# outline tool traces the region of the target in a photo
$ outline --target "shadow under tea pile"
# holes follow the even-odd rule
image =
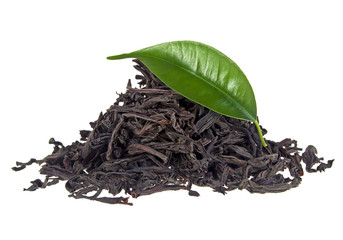
[[[317,158],[315,147],[309,145],[302,154],[295,140],[287,139],[277,143],[266,139],[268,147],[264,148],[253,123],[227,117],[214,112],[185,98],[167,87],[138,60],[133,60],[138,64],[134,67],[143,74],[138,76],[140,88],[132,88],[129,80],[126,93],[120,95],[116,102],[103,114],[101,113],[97,121],[91,123],[92,131],[81,130],[81,142],[77,141],[67,147],[51,138],[49,143],[54,144],[53,153],[41,160],[32,159],[27,163],[18,163],[14,170],[18,171],[33,163],[41,164],[40,173],[46,175],[45,182],[38,179],[32,182],[32,186],[25,190],[31,191],[58,183],[59,180],[66,180],[66,188],[74,198],[85,198],[110,203],[130,204],[127,197],[117,197],[123,191],[135,198],[145,195],[168,190],[186,190],[192,196],[199,196],[198,192],[191,189],[192,185],[212,187],[215,192],[224,193],[236,189],[245,189],[252,193],[283,192],[299,185],[303,174],[302,161],[307,172],[323,171],[332,166],[333,160],[324,163],[322,158]],[[114,197],[100,197],[102,190],[108,190]],[[288,169],[290,177],[283,177],[282,172]]]

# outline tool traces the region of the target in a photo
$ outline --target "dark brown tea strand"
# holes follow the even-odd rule
[[[332,166],[333,160],[326,162],[316,156],[317,150],[312,146],[308,146],[302,154],[296,141],[287,138],[280,142],[267,140],[268,148],[262,147],[258,133],[253,123],[227,117],[214,112],[185,98],[167,87],[138,60],[134,60],[136,68],[141,74],[136,76],[140,88],[133,88],[130,80],[128,84],[126,93],[119,94],[117,101],[104,113],[100,114],[98,120],[90,123],[92,130],[80,130],[81,140],[66,146],[52,138],[49,143],[54,144],[53,153],[41,160],[32,159],[27,163],[17,163],[13,170],[20,170],[33,163],[42,164],[40,173],[46,175],[45,181],[35,180],[27,190],[31,191],[54,184],[61,180],[66,180],[66,189],[70,192],[69,196],[77,199],[82,198],[113,204],[130,204],[127,197],[118,197],[121,193],[129,194],[134,198],[164,191],[186,190],[190,196],[199,196],[199,193],[191,189],[193,185],[210,187],[215,191],[223,194],[236,189],[245,189],[253,193],[270,193],[282,192],[298,186],[304,173],[302,162],[307,172],[323,171]],[[105,189],[114,197],[104,197],[100,196]],[[288,169],[290,177],[286,177],[282,174]],[[262,129],[263,135],[268,131]]]

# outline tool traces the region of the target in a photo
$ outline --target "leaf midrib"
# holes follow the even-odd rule
[[[155,56],[145,54],[141,54],[136,52],[134,52],[129,55],[134,54],[131,56],[135,57],[137,56],[139,59],[139,56],[146,57],[154,58],[165,62],[175,66],[183,70],[200,79],[207,84],[214,88],[220,92],[229,99],[232,103],[236,105],[239,110],[245,115],[247,116],[247,119],[251,120],[249,121],[253,121],[256,119],[247,111],[236,101],[229,95],[225,92],[221,90],[221,89],[205,80],[202,76],[198,76],[195,72],[187,69],[181,66],[167,60],[166,59]],[[135,55],[137,55],[136,56],[132,56]]]

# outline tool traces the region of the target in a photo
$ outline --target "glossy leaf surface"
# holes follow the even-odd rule
[[[169,87],[187,98],[223,115],[254,122],[257,115],[255,97],[251,85],[242,71],[232,60],[217,50],[207,45],[198,42],[188,41],[177,41],[173,42],[169,42],[142,49],[131,53],[107,57],[112,60],[127,58],[137,58],[141,61],[162,81]]]

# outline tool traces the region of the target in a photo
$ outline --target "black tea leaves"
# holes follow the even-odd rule
[[[66,146],[52,138],[49,143],[54,145],[53,153],[41,160],[32,159],[26,163],[17,162],[17,166],[12,169],[18,171],[34,163],[41,165],[40,173],[46,176],[44,181],[38,179],[31,182],[31,186],[25,190],[30,191],[56,184],[60,181],[66,181],[65,187],[73,198],[84,198],[112,204],[132,204],[128,202],[129,197],[118,196],[123,192],[134,198],[159,192],[173,190],[186,190],[190,196],[199,196],[198,192],[192,190],[192,185],[210,187],[215,191],[223,194],[236,189],[245,189],[252,193],[273,193],[282,192],[298,186],[301,182],[304,171],[302,165],[303,163],[307,172],[323,171],[332,166],[333,159],[323,163],[323,158],[318,158],[316,147],[308,146],[303,153],[295,140],[287,139],[277,142],[266,140],[268,147],[263,147],[254,124],[246,121],[230,118],[214,112],[185,98],[166,86],[138,60],[133,60],[137,65],[133,66],[142,74],[135,77],[139,80],[140,88],[132,88],[130,80],[125,93],[120,95],[114,104],[104,113],[100,114],[98,120],[90,123],[92,130],[80,130],[81,140]],[[106,190],[114,197],[101,197],[102,190]],[[284,177],[283,173],[287,170],[291,177]],[[262,129],[263,135],[267,131]]]

